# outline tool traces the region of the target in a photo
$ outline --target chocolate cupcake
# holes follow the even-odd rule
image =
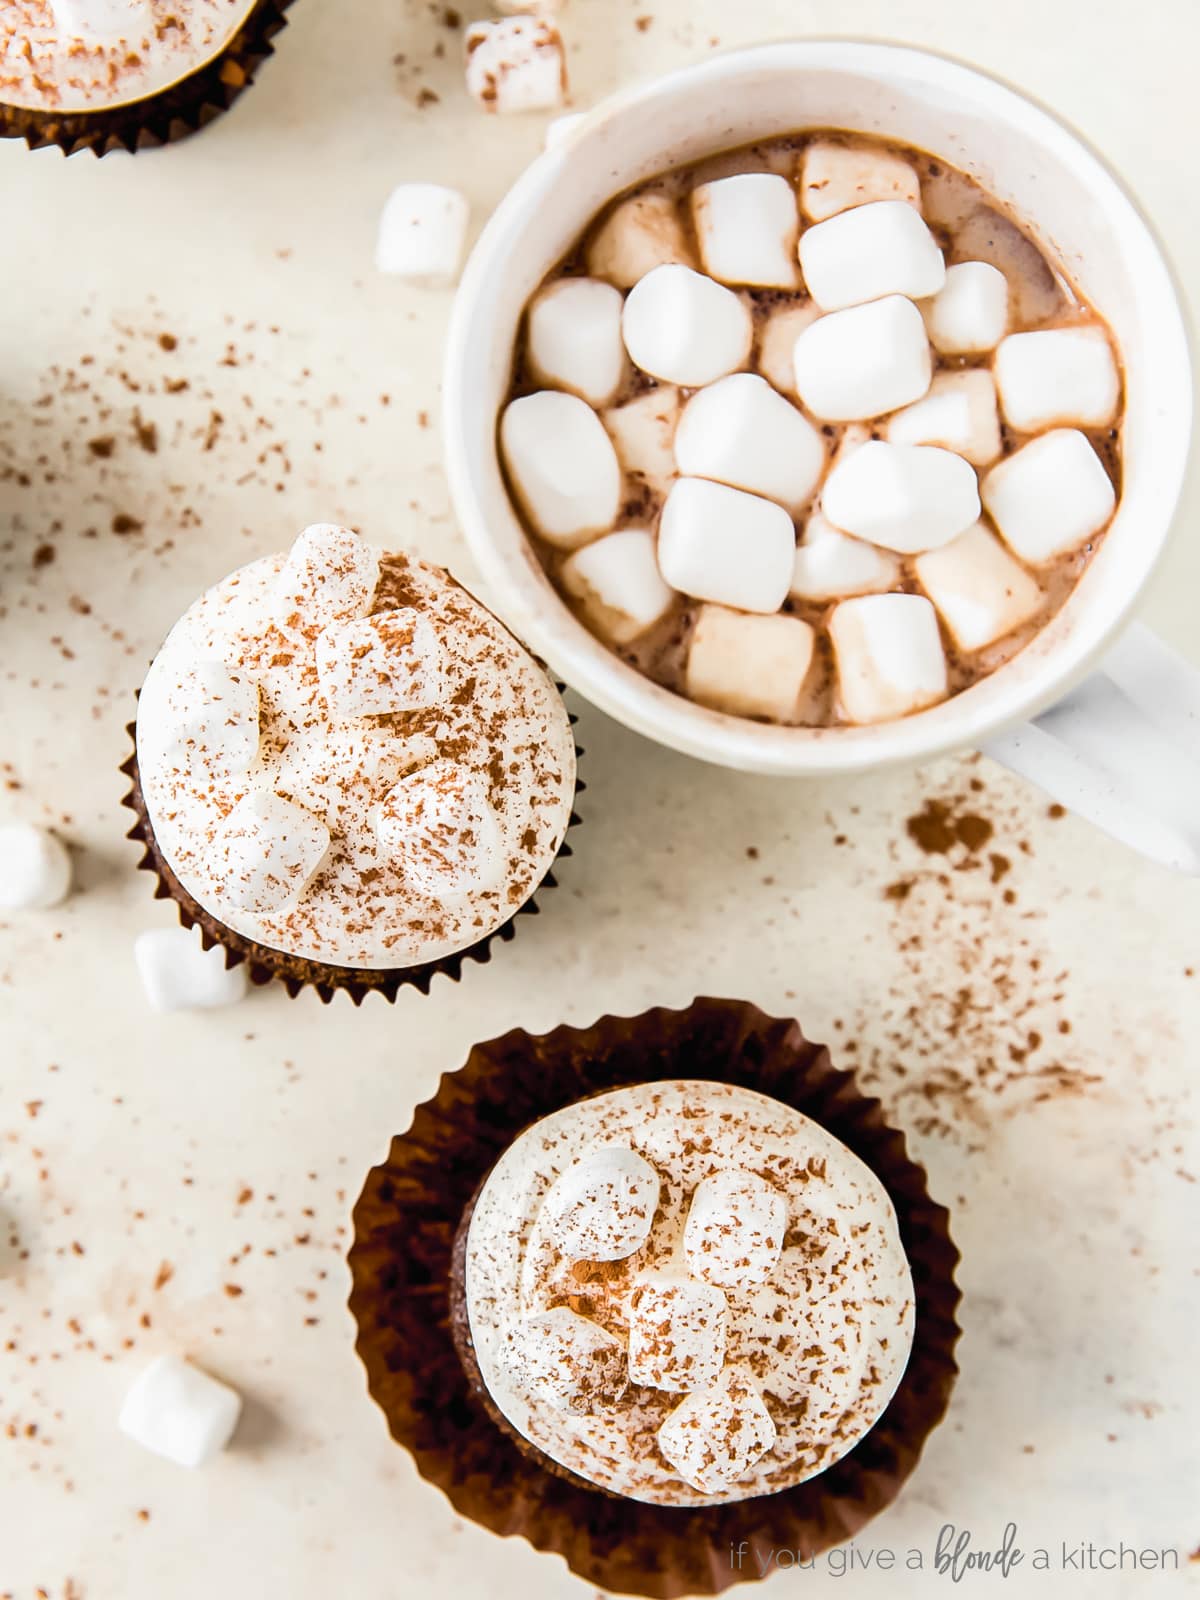
[[[396,1437],[465,1517],[564,1556],[574,1573],[603,1588],[651,1596],[710,1593],[772,1571],[771,1551],[806,1560],[849,1537],[895,1497],[946,1407],[955,1372],[956,1249],[902,1138],[798,1027],[735,1001],[698,1000],[684,1012],[655,1011],[537,1038],[517,1032],[476,1048],[370,1175],[355,1210],[351,1304],[370,1388]]]
[[[33,148],[55,143],[67,154],[86,148],[101,156],[117,148],[132,151],[172,142],[206,125],[232,105],[273,50],[271,40],[283,28],[289,0],[7,0],[0,13],[0,136],[22,138]]]
[[[173,628],[147,676],[138,705],[135,755],[126,764],[145,860],[188,924],[199,922],[206,944],[219,943],[259,981],[280,977],[292,993],[312,984],[325,1000],[342,987],[357,1001],[372,988],[393,997],[405,982],[427,989],[436,971],[458,977],[464,957],[487,959],[493,938],[507,936],[562,852],[576,788],[576,753],[569,716],[551,679],[505,628],[448,574],[403,554],[381,554],[350,530],[319,524],[303,532],[290,551],[253,562],[206,592]]]

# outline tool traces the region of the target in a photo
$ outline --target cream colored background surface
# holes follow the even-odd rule
[[[237,109],[196,141],[131,161],[0,149],[0,817],[50,821],[75,846],[82,892],[63,909],[0,924],[0,1596],[156,1600],[492,1595],[547,1600],[590,1593],[555,1561],[461,1524],[388,1439],[353,1358],[343,1259],[349,1210],[365,1169],[475,1038],[719,992],[791,1013],[865,1067],[954,1211],[967,1304],[955,1405],[902,1499],[858,1540],[862,1550],[923,1551],[925,1570],[849,1579],[879,1595],[926,1595],[950,1583],[929,1570],[938,1528],[951,1521],[989,1548],[1012,1519],[1022,1548],[1049,1547],[1053,1570],[1016,1569],[1003,1592],[1113,1597],[1200,1587],[1195,1331],[1200,1310],[1200,1159],[1193,1121],[1200,995],[1197,886],[1148,867],[982,761],[854,783],[795,786],[708,770],[649,746],[581,706],[586,822],[558,889],[492,964],[389,1009],[256,993],[244,1007],[208,1016],[149,1014],[131,960],[133,935],[172,922],[122,837],[124,729],[145,664],[170,623],[200,588],[314,520],[345,520],[470,574],[438,470],[438,362],[450,296],[417,294],[372,273],[373,227],[389,188],[405,177],[464,186],[480,220],[540,145],[540,120],[486,121],[462,97],[456,36],[417,0],[298,0],[277,58]],[[1185,283],[1200,283],[1200,192],[1192,178],[1200,14],[1189,0],[842,0],[574,0],[566,18],[577,103],[721,45],[833,29],[929,44],[985,65],[1058,108],[1124,172],[1163,232]],[[120,1395],[148,1357],[166,1347],[187,1353],[245,1391],[249,1410],[232,1452],[198,1475],[161,1465],[115,1432]],[[1144,615],[1194,658],[1200,500],[1194,481],[1175,544]],[[987,817],[996,831],[983,854],[925,855],[904,828],[931,796]],[[1179,1574],[1062,1571],[1062,1546],[1178,1549]],[[766,1592],[841,1592],[828,1569]],[[962,1592],[990,1592],[1003,1580],[974,1575]]]

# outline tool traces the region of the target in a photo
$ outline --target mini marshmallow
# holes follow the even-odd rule
[[[795,392],[795,377],[794,354],[796,341],[801,333],[821,314],[813,301],[805,300],[799,304],[779,306],[769,314],[762,329],[756,365],[763,376],[779,392],[790,395]]]
[[[502,415],[500,436],[505,462],[520,502],[539,535],[558,547],[569,550],[614,527],[621,500],[621,472],[614,446],[595,412],[578,397],[555,391],[542,391],[513,400]]]
[[[547,150],[555,148],[570,138],[576,128],[585,120],[587,112],[571,112],[551,119],[545,127],[543,146]]]
[[[567,93],[566,56],[558,29],[547,17],[520,15],[498,21],[471,22],[465,33],[467,91],[486,112],[507,114],[553,110],[561,106]]]
[[[664,581],[657,563],[654,536],[645,528],[627,528],[602,537],[566,558],[559,572],[565,590],[578,599],[593,624],[612,644],[627,644],[657,623],[670,609],[676,595]]]
[[[983,502],[1007,544],[1021,560],[1034,567],[1044,565],[1084,544],[1107,524],[1115,509],[1116,495],[1111,479],[1085,434],[1075,429],[1056,429],[1033,440],[991,469],[982,483]]]
[[[704,1494],[718,1495],[731,1486],[773,1447],[778,1433],[749,1368],[730,1367],[704,1392],[690,1394],[665,1420],[656,1434],[661,1453],[690,1485]]]
[[[679,389],[669,385],[660,385],[619,406],[605,411],[601,419],[615,446],[622,469],[629,476],[639,478],[658,494],[665,496],[676,476],[674,449],[674,437],[680,410]]]
[[[499,817],[491,802],[485,778],[448,759],[439,759],[407,775],[389,791],[376,810],[374,824],[379,841],[395,855],[410,886],[439,901],[456,895],[496,889],[503,878],[507,855]]]
[[[727,1337],[728,1307],[724,1294],[714,1286],[688,1279],[656,1274],[639,1279],[630,1296],[628,1358],[630,1381],[673,1392],[705,1389],[716,1382],[724,1365]]]
[[[627,1386],[625,1347],[599,1324],[562,1306],[524,1316],[507,1327],[496,1358],[513,1383],[532,1399],[546,1402],[557,1410],[586,1416],[618,1401]]]
[[[996,351],[993,370],[1005,418],[1016,431],[1033,433],[1058,424],[1073,424],[1083,427],[1106,427],[1114,421],[1120,400],[1120,378],[1112,348],[1102,328],[1090,325],[1065,327],[1014,334],[1002,340]]]
[[[907,594],[880,594],[844,600],[834,610],[828,626],[837,664],[839,697],[846,720],[865,725],[902,717],[945,698],[948,691],[946,663],[934,608],[923,596]]]
[[[247,772],[256,758],[260,740],[260,695],[258,685],[243,677],[234,677],[222,661],[214,657],[201,657],[169,692],[170,717],[167,726],[166,760],[182,770],[195,763],[203,772],[228,776]]]
[[[387,200],[380,220],[376,251],[376,267],[381,273],[399,276],[413,283],[433,287],[456,283],[464,258],[470,206],[465,196],[455,189],[431,183],[407,183],[396,187]]]
[[[1040,610],[1045,600],[1039,585],[982,523],[978,523],[943,548],[919,556],[914,564],[917,578],[961,650],[970,652],[981,649],[1020,627]]]
[[[869,419],[916,401],[930,389],[932,361],[923,318],[913,302],[900,296],[892,296],[820,317],[799,335],[794,348],[794,387],[804,405],[823,421],[849,421]]]
[[[799,257],[807,290],[823,311],[835,311],[895,294],[917,299],[936,294],[945,282],[945,264],[940,248],[919,212],[909,203],[888,200],[863,204],[807,229],[800,238]]]
[[[724,1288],[746,1288],[766,1281],[781,1256],[788,1219],[787,1197],[770,1183],[750,1170],[726,1169],[709,1175],[694,1189],[684,1229],[683,1248],[690,1271],[703,1281]]]
[[[855,595],[886,591],[896,586],[901,578],[901,563],[893,553],[847,535],[834,527],[821,512],[814,512],[807,520],[803,536],[796,551],[790,593],[796,599],[820,603]]]
[[[816,139],[804,149],[800,179],[800,201],[805,215],[815,222],[821,222],[850,208],[881,201],[902,201],[919,208],[921,195],[919,178],[914,168],[900,157],[874,146],[847,145]]]
[[[794,556],[795,534],[791,516],[781,507],[766,499],[699,478],[682,478],[673,486],[662,512],[659,529],[658,559],[663,578],[675,589],[698,598],[752,612],[776,612],[787,596]]]
[[[687,387],[701,387],[745,366],[751,347],[754,329],[749,309],[737,294],[683,265],[665,265],[654,268],[633,287],[625,302],[622,325],[626,348],[636,365],[656,378]]]
[[[277,616],[286,623],[296,616],[301,626],[363,616],[371,607],[379,577],[378,554],[367,542],[351,530],[332,524],[315,524],[307,528],[296,538],[276,584],[274,600]]]
[[[842,531],[905,555],[946,544],[978,519],[980,508],[977,476],[968,462],[950,451],[930,446],[912,446],[872,440],[862,445],[830,471],[822,491],[821,508],[828,521]]]
[[[693,257],[683,231],[676,203],[667,194],[651,193],[632,197],[618,204],[598,230],[587,247],[587,265],[590,275],[609,281],[622,290],[630,289],[657,267],[674,264],[693,266]]]
[[[174,1355],[162,1355],[148,1366],[129,1389],[119,1415],[118,1426],[125,1435],[149,1451],[180,1466],[195,1468],[205,1464],[228,1446],[240,1416],[242,1400],[235,1390]]]
[[[729,714],[786,723],[797,719],[800,700],[812,663],[815,641],[814,629],[800,619],[783,615],[757,616],[706,604],[699,612],[690,643],[686,671],[686,693],[692,701]]]
[[[1005,335],[1008,319],[1008,282],[1003,272],[986,262],[970,261],[947,267],[943,287],[924,307],[930,341],[939,352],[950,355],[982,353],[993,349]]]
[[[61,903],[70,891],[73,872],[71,858],[64,844],[50,831],[32,824],[10,824],[0,827],[0,910],[48,909]]]
[[[737,372],[697,392],[684,407],[675,436],[675,460],[681,475],[708,478],[773,499],[795,516],[812,495],[824,470],[826,450],[823,436],[791,402],[776,392],[761,376]]]
[[[134,940],[134,958],[150,1007],[159,1013],[216,1008],[243,1001],[247,992],[246,968],[242,964],[227,968],[224,949],[218,946],[205,951],[194,930],[175,927],[144,931]]]
[[[691,193],[692,216],[705,272],[723,283],[756,287],[790,289],[798,287],[799,275],[796,258],[799,223],[795,192],[785,177],[767,173],[744,173],[700,185]]]
[[[431,621],[415,608],[394,608],[351,621],[329,624],[316,640],[316,664],[321,690],[331,714],[348,719],[420,709],[438,704],[444,696],[443,650]]]
[[[331,841],[330,831],[318,818],[272,790],[255,788],[246,793],[216,828],[212,843],[211,868],[227,901],[238,909],[258,916],[268,915],[296,903],[323,862]]]
[[[54,23],[61,34],[76,38],[108,41],[125,40],[131,43],[141,35],[148,22],[152,22],[152,12],[147,0],[50,0]]]
[[[626,360],[621,330],[623,299],[619,291],[608,283],[588,278],[560,278],[536,295],[527,315],[527,354],[534,377],[542,385],[570,390],[593,406],[604,406],[613,399],[625,376]]]
[[[1001,455],[1002,445],[995,387],[991,373],[985,369],[971,368],[939,374],[934,378],[927,396],[889,417],[885,430],[887,441],[897,444],[941,446],[960,455],[977,467],[988,466]]]
[[[597,1149],[581,1157],[558,1177],[544,1201],[544,1213],[552,1241],[567,1262],[623,1260],[641,1248],[650,1235],[658,1204],[661,1184],[656,1168],[631,1148],[610,1147]]]

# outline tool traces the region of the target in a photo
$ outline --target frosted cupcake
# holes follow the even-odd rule
[[[293,993],[311,983],[327,1000],[335,989],[394,994],[402,982],[427,987],[437,970],[457,977],[465,955],[485,960],[493,937],[511,937],[513,919],[529,902],[564,846],[576,787],[576,755],[569,715],[547,674],[495,618],[446,573],[402,554],[381,554],[350,530],[319,524],[303,532],[290,551],[253,562],[206,592],[173,628],[147,677],[139,702],[130,804],[162,892],[177,900],[184,923],[199,922],[205,938],[248,962],[254,979],[282,978]]]
[[[200,128],[227,109],[252,80],[259,66],[272,52],[271,39],[282,29],[289,0],[9,0],[0,10],[0,135],[25,139],[33,147],[56,143],[68,154],[87,148],[101,155],[118,148],[130,151],[170,142]]]

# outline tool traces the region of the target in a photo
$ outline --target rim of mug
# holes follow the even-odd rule
[[[452,502],[492,604],[571,687],[628,728],[677,751],[727,767],[773,775],[812,776],[847,774],[928,759],[976,744],[1041,712],[1081,680],[1133,613],[1170,540],[1187,475],[1193,399],[1193,340],[1176,271],[1157,230],[1123,179],[1085,137],[1041,101],[991,72],[949,54],[900,42],[842,36],[812,36],[736,46],[620,89],[584,114],[563,142],[542,152],[515,181],[485,226],[462,275],[447,335],[443,389],[444,455]],[[571,162],[573,150],[608,126],[670,92],[770,62],[777,69],[780,55],[791,58],[796,70],[853,70],[886,82],[901,62],[983,85],[999,105],[1042,122],[1033,137],[1049,138],[1077,164],[1092,168],[1081,183],[1107,185],[1144,238],[1168,294],[1158,313],[1177,323],[1180,386],[1185,403],[1176,416],[1176,460],[1152,542],[1145,547],[1137,578],[1122,595],[1107,594],[1083,608],[1075,602],[1090,573],[1102,569],[1107,538],[1064,604],[1022,651],[969,688],[908,717],[866,726],[800,727],[760,722],[709,709],[659,685],[620,658],[576,617],[551,584],[504,488],[508,526],[496,532],[479,479],[484,466],[459,422],[482,315],[484,323],[495,279],[550,179]],[[490,437],[495,469],[503,488],[494,425]],[[515,344],[519,311],[508,342]],[[617,177],[613,197],[626,187]]]

